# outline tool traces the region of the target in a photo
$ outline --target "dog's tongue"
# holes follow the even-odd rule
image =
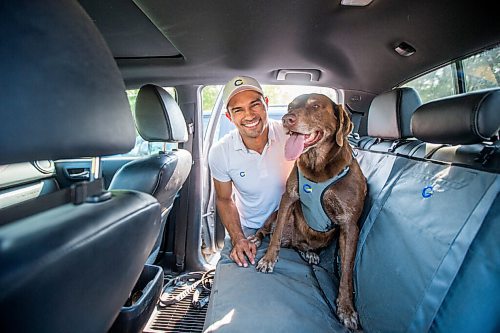
[[[290,136],[287,140],[285,146],[285,158],[290,161],[295,160],[300,156],[304,148],[305,135],[296,133],[294,133],[290,135]]]

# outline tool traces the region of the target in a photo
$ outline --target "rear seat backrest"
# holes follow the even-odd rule
[[[500,216],[498,212],[500,177],[499,173],[471,169],[466,167],[396,156],[389,177],[379,171],[367,175],[369,185],[376,182],[373,176],[386,182],[372,202],[361,230],[355,267],[356,303],[363,328],[368,332],[417,332],[438,331],[455,332],[496,331],[500,324],[496,310],[499,306],[498,295],[500,288],[500,249],[495,242],[500,234]],[[437,103],[421,107],[426,113],[415,112],[412,123],[417,125],[416,134],[419,138],[452,143],[462,142],[475,143],[493,135],[498,129],[498,112],[493,111],[500,103],[497,90],[458,96]],[[439,132],[439,140],[432,139],[433,133],[439,129],[434,120],[442,109],[452,120],[452,135],[447,139]],[[363,170],[367,170],[366,162],[373,163],[372,155],[380,159],[381,152],[359,151],[358,159]],[[446,113],[460,105],[461,112],[453,116]],[[431,124],[424,129],[423,124]]]
[[[412,88],[406,87],[401,88],[397,88],[389,92],[381,94],[374,98],[370,106],[368,117],[368,124],[367,128],[368,136],[361,139],[357,147],[363,149],[367,149],[375,151],[392,152],[397,151],[404,154],[405,151],[410,151],[412,147],[407,147],[412,136],[410,125],[411,117],[414,111],[421,105],[421,101],[417,91]]]
[[[500,150],[497,143],[491,142],[498,139],[498,133],[500,126],[500,88],[458,95],[433,101],[420,106],[412,117],[412,131],[416,137],[427,143],[419,148],[420,151],[418,155],[441,161],[463,164],[480,168],[500,171]]]
[[[465,266],[473,263],[463,260],[470,241],[474,239],[489,210],[494,209],[494,202],[499,190],[499,175],[461,167],[410,159],[399,155],[395,161],[392,172],[380,193],[373,203],[361,230],[355,267],[356,303],[362,325],[366,332],[427,332],[447,298],[460,291],[450,289],[456,277],[469,269]],[[490,267],[477,274],[476,279],[482,286],[485,281],[500,281],[496,267],[500,262],[492,262]],[[462,304],[446,311],[457,312],[466,317],[476,302]],[[495,306],[496,299],[491,296],[483,300],[486,308]],[[477,330],[485,324],[476,317],[469,325]],[[481,288],[488,294],[494,295],[493,291],[498,289],[497,285],[488,285]],[[497,230],[499,216],[485,222],[495,224]],[[490,316],[488,325],[495,324],[495,317]],[[494,258],[500,258],[497,247]],[[378,154],[373,152],[363,152],[363,154]]]

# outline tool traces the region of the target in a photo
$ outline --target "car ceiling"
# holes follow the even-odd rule
[[[500,39],[500,20],[496,19],[492,1],[444,1],[376,0],[366,7],[348,7],[340,5],[340,0],[311,0],[303,1],[255,0],[251,1],[223,0],[203,1],[165,0],[137,0],[133,1],[115,0],[80,0],[81,4],[100,29],[116,60],[128,87],[136,87],[148,82],[167,86],[186,84],[221,84],[236,75],[252,75],[264,83],[308,83],[296,75],[285,81],[276,81],[277,71],[283,69],[302,69],[319,71],[320,79],[312,84],[376,94],[390,89],[402,82],[445,63],[498,43]],[[402,57],[393,50],[402,40],[416,48],[415,54],[409,57]]]

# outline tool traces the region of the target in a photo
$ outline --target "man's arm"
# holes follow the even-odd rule
[[[254,266],[255,262],[256,248],[255,244],[247,240],[243,233],[237,208],[232,198],[232,182],[221,182],[215,179],[214,180],[214,184],[216,195],[216,207],[223,224],[229,233],[233,247],[230,254],[231,259],[241,266],[247,267],[248,265],[245,255]]]

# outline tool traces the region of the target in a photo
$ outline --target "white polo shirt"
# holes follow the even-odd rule
[[[285,189],[286,181],[295,162],[286,160],[284,156],[284,147],[287,137],[281,122],[269,119],[269,131],[267,144],[261,154],[246,148],[237,129],[233,130],[213,145],[209,153],[208,159],[212,177],[221,182],[232,181],[235,198],[235,204],[238,209],[242,226],[250,228],[260,228],[268,217],[278,208],[281,197]]]

